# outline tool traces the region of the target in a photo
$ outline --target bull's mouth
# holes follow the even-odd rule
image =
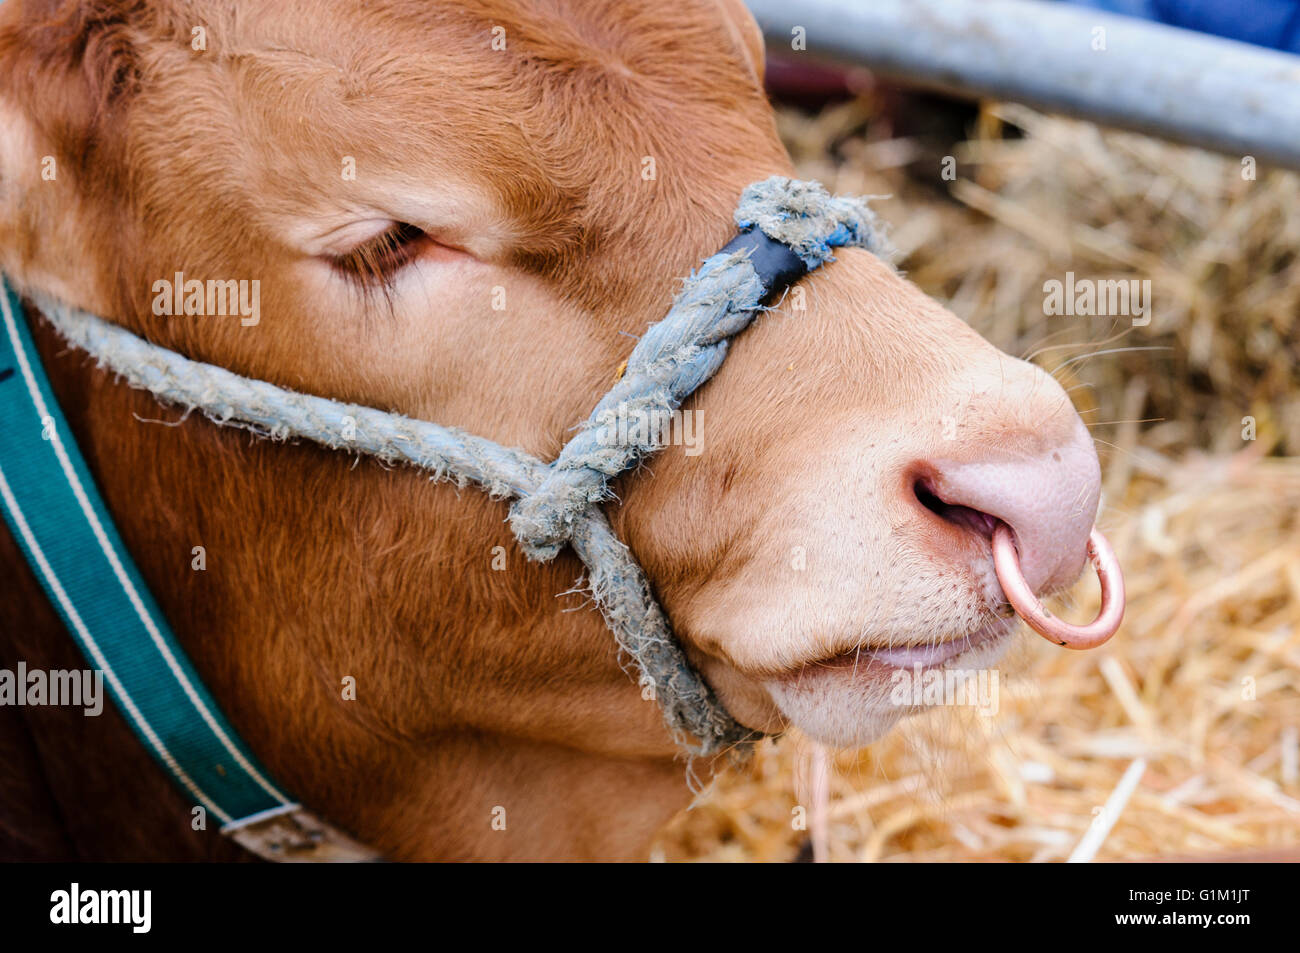
[[[932,703],[924,698],[918,704],[914,692],[915,686],[929,683],[931,674],[992,670],[1008,647],[1018,624],[1014,618],[998,618],[957,638],[901,643],[864,644],[859,648],[801,666],[798,670],[764,682],[767,693],[783,717],[818,742],[838,748],[860,748],[881,738],[902,718],[928,709]],[[910,683],[914,687],[900,697],[896,691]]]
[[[959,638],[912,644],[863,645],[855,649],[812,663],[817,667],[837,670],[850,669],[856,674],[866,677],[891,673],[897,669],[941,668],[959,661],[977,649],[992,648],[1008,639],[1016,627],[1015,618],[999,618]]]

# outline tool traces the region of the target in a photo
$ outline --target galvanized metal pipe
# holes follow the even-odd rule
[[[772,46],[790,50],[797,26],[804,29],[807,55],[862,64],[884,75],[959,94],[1002,98],[1279,165],[1300,169],[1300,57],[1160,24],[1042,0],[746,0]]]

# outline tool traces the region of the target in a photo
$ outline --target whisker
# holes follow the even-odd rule
[[[1028,348],[1026,353],[1020,354],[1019,359],[1029,362],[1035,356],[1048,350],[1053,350],[1077,345],[1073,342],[1059,345],[1048,345],[1047,342],[1071,332],[1074,328],[1067,327],[1047,335]]]
[[[1135,346],[1120,348],[1106,349],[1068,359],[1054,368],[1049,373],[1053,373],[1068,366],[1099,356],[1110,354],[1143,351],[1170,351],[1174,348],[1167,346]]]
[[[1127,455],[1136,460],[1140,461],[1139,457],[1131,451],[1125,448],[1093,436],[1092,440],[1096,443],[1104,445]]]
[[[1159,418],[1150,418],[1093,422],[1084,424],[1088,427],[1094,427],[1132,423],[1159,422],[1164,422],[1167,418],[1161,417]]]
[[[1040,347],[1021,359],[1031,361],[1035,357],[1043,353],[1075,347],[1082,347],[1093,346],[1094,342],[1073,342],[1064,344]],[[1098,345],[1103,346],[1119,339],[1132,332],[1134,328],[1130,326],[1120,332],[1095,343]],[[1053,335],[1043,340],[1050,340]]]

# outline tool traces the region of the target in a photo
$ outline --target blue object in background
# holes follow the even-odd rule
[[[1300,0],[1065,0],[1073,4],[1145,19],[1266,47],[1300,53]]]

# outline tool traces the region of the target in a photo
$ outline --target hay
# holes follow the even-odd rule
[[[1068,858],[1094,823],[1112,825],[1098,843],[1097,860],[1207,854],[1300,844],[1300,460],[1279,455],[1300,452],[1300,255],[1300,177],[1261,169],[1257,182],[1243,181],[1237,161],[1006,106],[984,110],[975,138],[956,149],[960,180],[935,190],[937,174],[910,181],[900,170],[919,153],[908,140],[873,142],[862,133],[872,107],[861,99],[810,117],[783,111],[781,125],[803,176],[820,178],[835,192],[894,193],[882,207],[908,275],[1013,354],[1055,345],[1037,357],[1049,369],[1078,354],[1124,346],[1171,348],[1106,354],[1059,369],[1077,401],[1095,427],[1106,475],[1102,525],[1124,562],[1130,605],[1121,634],[1099,651],[1072,654],[1026,633],[1003,665],[999,713],[990,719],[967,709],[940,709],[910,722],[872,748],[833,756],[825,849],[835,861],[1058,861]],[[659,839],[655,855],[664,859],[785,861],[794,857],[809,835],[792,824],[801,798],[807,805],[814,746],[794,733],[760,747],[750,768],[724,773]],[[1151,278],[1157,299],[1153,323],[1106,342],[1125,329],[1097,319],[1044,318],[1042,281],[1068,271],[1100,277]],[[1087,579],[1061,612],[1082,619],[1097,610],[1097,583]],[[1100,811],[1132,765],[1139,779],[1116,817]],[[1257,419],[1258,440],[1242,441],[1242,416]],[[999,138],[1000,126],[1013,119],[1025,138]]]

